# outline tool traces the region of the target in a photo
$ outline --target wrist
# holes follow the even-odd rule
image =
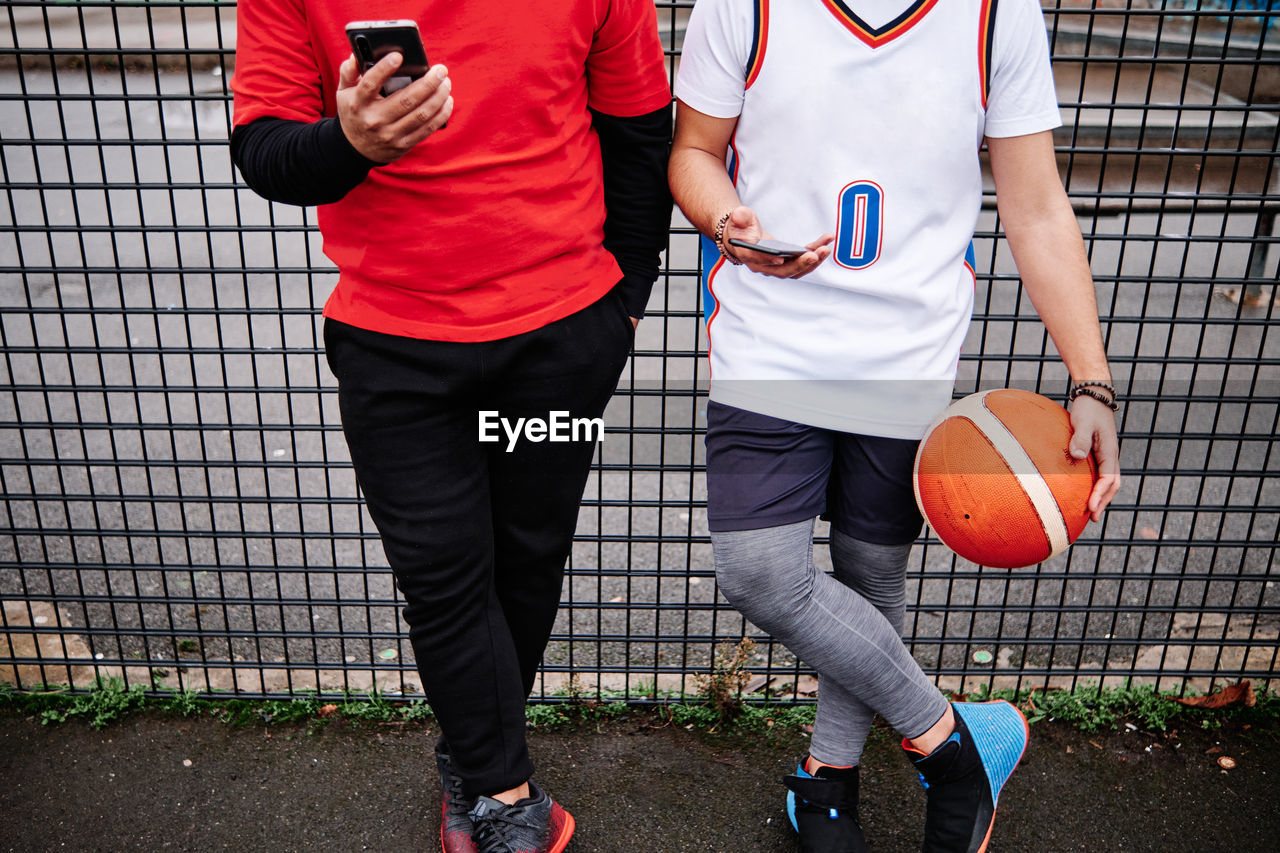
[[[368,157],[355,147],[342,124],[340,117],[321,118],[318,123],[321,142],[333,165],[345,171],[368,170],[384,164]]]
[[[725,241],[725,232],[733,211],[731,210],[724,213],[717,221],[713,233],[712,238],[722,258],[735,265],[741,265],[743,262],[730,252]]]
[[[1097,380],[1084,380],[1071,385],[1067,395],[1069,403],[1082,396],[1091,398],[1107,406],[1113,411],[1118,410],[1118,394],[1115,388],[1109,381]]]

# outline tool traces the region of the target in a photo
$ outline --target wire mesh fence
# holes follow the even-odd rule
[[[313,211],[266,203],[239,183],[227,153],[236,7],[233,2],[0,2],[9,32],[0,49],[0,166],[7,203],[0,213],[0,506],[0,679],[24,689],[51,682],[87,688],[96,676],[119,676],[130,684],[275,697],[303,690],[421,692],[376,533],[361,507],[319,338],[319,310],[336,277],[320,250]],[[907,639],[921,665],[947,688],[1030,687],[1137,678],[1184,690],[1247,677],[1267,685],[1276,677],[1280,608],[1278,573],[1280,361],[1275,214],[1280,205],[1280,41],[1272,2],[1115,2],[1049,4],[1044,7],[1064,125],[1055,135],[1059,163],[1089,249],[1109,355],[1127,403],[1120,409],[1125,487],[1106,517],[1065,554],[1023,571],[988,569],[958,559],[925,530],[909,565]],[[757,641],[744,666],[753,694],[785,699],[812,697],[816,684],[807,668],[737,615],[717,594],[706,527],[702,442],[706,396],[697,235],[676,213],[660,279],[626,373],[606,414],[607,430],[584,497],[560,614],[535,699],[601,695],[643,701],[701,692],[706,674],[744,637]],[[976,239],[978,295],[955,394],[1009,385],[1061,396],[1068,377],[1020,287],[989,196]],[[673,72],[691,2],[656,2]]]

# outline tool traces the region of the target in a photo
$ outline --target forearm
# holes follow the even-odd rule
[[[1034,217],[1014,217],[1005,223],[1005,232],[1026,291],[1074,380],[1111,381],[1099,323],[1097,304],[1090,268],[1077,222],[1064,195]]]
[[[326,118],[312,123],[265,117],[234,129],[231,140],[232,158],[247,183],[255,192],[272,201],[298,205],[316,205],[338,201],[365,179],[370,169],[378,164],[360,155],[348,142],[336,118]]]
[[[678,101],[676,137],[673,146],[669,179],[674,198],[689,221],[703,234],[718,240],[721,250],[731,262],[745,264],[751,271],[784,278],[799,278],[816,268],[830,253],[832,235],[824,234],[806,245],[807,251],[798,256],[781,257],[752,251],[748,249],[727,250],[724,243],[737,239],[753,242],[770,236],[753,209],[743,205],[726,167],[725,156],[738,119],[717,117],[702,113]]]
[[[623,272],[622,297],[630,317],[642,317],[659,269],[660,253],[666,246],[671,214],[671,197],[667,189],[666,176],[671,139],[670,107],[664,107],[649,114],[631,117],[618,117],[592,111],[593,123],[601,143],[606,213],[603,244],[614,256]]]
[[[692,225],[704,235],[712,236],[718,221],[727,212],[739,206],[741,202],[721,156],[700,148],[680,145],[678,136],[677,143],[672,152],[669,179],[673,198]]]
[[[1109,381],[1110,377],[1099,324],[1097,305],[1090,268],[1078,224],[1058,174],[1050,131],[1023,136],[987,139],[1000,217],[1019,272],[1027,292],[1075,381]]]

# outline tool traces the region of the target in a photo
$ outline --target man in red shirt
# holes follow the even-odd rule
[[[554,621],[579,502],[595,444],[587,435],[527,430],[512,437],[492,425],[598,419],[614,389],[656,275],[671,211],[664,175],[670,137],[669,88],[651,0],[536,0],[522,4],[312,0],[240,0],[232,155],[250,187],[276,202],[316,205],[325,250],[341,274],[324,310],[327,357],[339,384],[340,410],[357,477],[406,604],[404,614],[426,694],[443,732],[436,754],[443,788],[441,841],[444,852],[533,853],[564,850],[573,831],[573,818],[534,784],[524,733],[524,707]],[[385,98],[379,93],[402,59],[392,53],[360,76],[343,29],[350,20],[412,19],[434,64],[426,75]]]

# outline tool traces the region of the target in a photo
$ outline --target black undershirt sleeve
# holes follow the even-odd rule
[[[657,278],[661,251],[666,248],[673,203],[667,184],[667,165],[671,145],[672,123],[670,106],[649,113],[633,117],[616,117],[592,110],[593,125],[600,137],[606,210],[604,246],[614,255],[625,277],[619,286],[628,314],[635,318],[643,317],[652,287]]]
[[[296,205],[315,205],[336,202],[364,180],[370,169],[381,164],[366,158],[350,145],[336,118],[324,118],[314,123],[263,116],[248,124],[235,127],[231,137],[231,156],[247,184],[256,192],[269,200]]]

